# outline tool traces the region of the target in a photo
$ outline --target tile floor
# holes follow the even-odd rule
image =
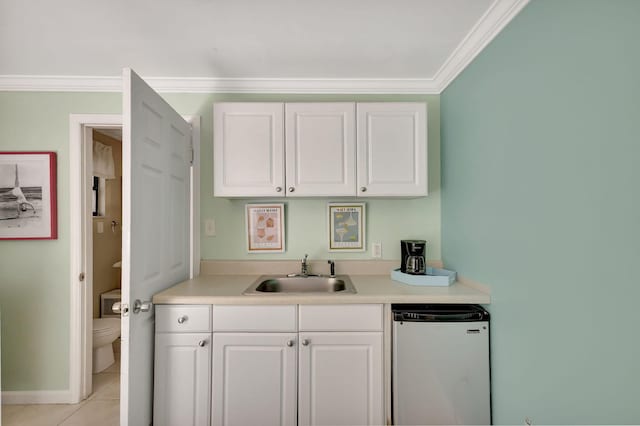
[[[119,374],[120,370],[119,353],[116,354],[116,363],[104,371],[93,375],[93,392],[89,398],[78,404],[66,404],[2,405],[2,426],[119,426],[119,409],[120,385]]]

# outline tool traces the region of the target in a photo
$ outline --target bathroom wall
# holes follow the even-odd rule
[[[103,216],[93,217],[93,316],[97,319],[100,315],[100,294],[121,286],[120,274],[122,269],[111,266],[121,259],[121,249],[122,235],[121,231],[122,215],[122,145],[120,141],[94,130],[93,135],[94,140],[112,147],[115,166],[116,179],[107,179],[105,183],[105,207],[104,212],[99,212]],[[98,223],[102,224],[103,232],[98,232]],[[116,226],[112,227],[111,221],[117,222]]]

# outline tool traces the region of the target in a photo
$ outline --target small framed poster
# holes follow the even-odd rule
[[[285,252],[284,204],[246,204],[246,211],[247,247],[249,253]]]
[[[329,251],[338,252],[348,252],[365,251],[365,203],[328,203],[328,219]]]
[[[0,152],[0,240],[18,240],[57,239],[56,160],[56,152]]]

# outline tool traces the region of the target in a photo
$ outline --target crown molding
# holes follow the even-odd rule
[[[0,75],[0,91],[32,91],[55,92],[121,92],[122,88],[122,81],[120,76],[116,77],[100,76],[56,76],[34,75]]]
[[[440,94],[526,5],[531,0],[495,0],[432,78],[394,79],[350,78],[346,79],[298,78],[213,78],[144,77],[145,81],[155,90],[162,93],[265,93],[288,94]],[[122,88],[121,76],[53,76],[31,75],[0,75],[0,91],[86,92],[120,92]]]
[[[304,94],[436,94],[440,91],[432,79],[281,79],[253,78],[249,79],[237,78],[180,78],[144,77],[145,81],[155,90],[162,93],[281,93]],[[122,88],[121,77],[63,76],[16,75],[0,76],[0,91],[84,92],[120,92]]]
[[[439,93],[443,92],[447,87],[506,26],[531,0],[496,0],[485,13],[449,57],[435,75],[434,79],[439,90]]]

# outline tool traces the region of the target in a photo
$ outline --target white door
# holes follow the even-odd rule
[[[324,102],[326,103],[285,103],[286,183],[288,197],[302,196],[356,196],[356,156],[355,103],[346,102],[336,103]]]
[[[296,347],[297,333],[213,333],[212,407],[212,425],[217,426],[239,425],[296,426]]]
[[[214,103],[214,195],[230,197],[239,196],[284,196],[284,103],[256,103],[252,102],[226,103]]]
[[[382,345],[382,332],[300,332],[299,337],[299,417],[298,425],[379,425],[384,424]]]
[[[167,103],[130,69],[124,69],[123,74],[123,214],[122,237],[122,303],[129,311],[122,318],[121,399],[121,426],[144,426],[152,424],[154,324],[153,310],[136,312],[136,301],[147,302],[156,293],[188,278],[190,270],[189,208],[190,202],[190,147],[191,135],[190,126]]]
[[[358,169],[358,196],[427,196],[427,137],[426,104],[419,102],[357,103],[357,147]]]

